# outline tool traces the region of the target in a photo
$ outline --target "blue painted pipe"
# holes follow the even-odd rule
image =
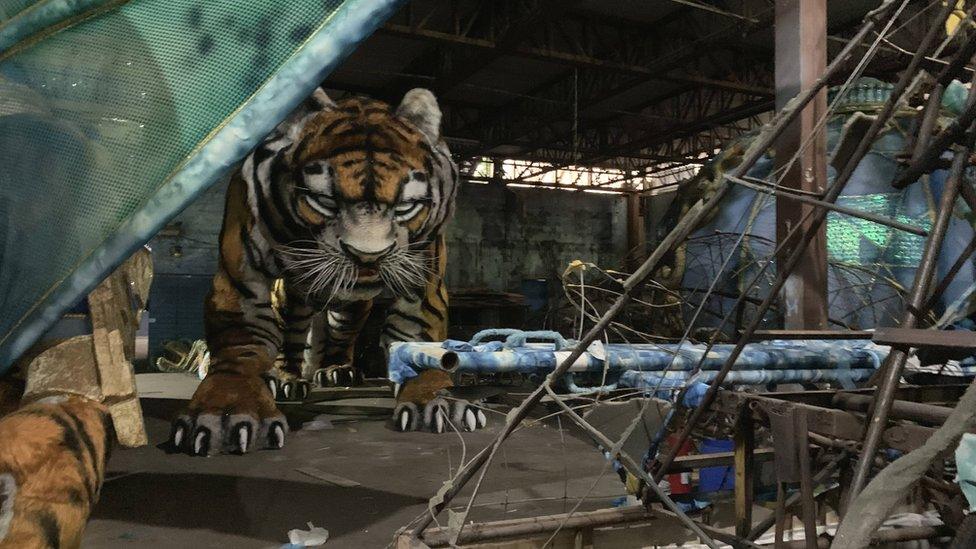
[[[771,383],[841,382],[848,381],[856,382],[868,380],[875,369],[856,368],[858,369],[758,370],[730,371],[722,385],[763,385]],[[643,389],[670,389],[684,387],[693,376],[695,381],[703,383],[711,383],[717,375],[718,371],[703,371],[696,377],[687,372],[650,372],[628,371],[621,374],[618,383],[620,387]]]
[[[396,343],[390,347],[389,378],[397,383],[402,383],[424,369],[439,369],[451,372],[478,374],[512,373],[546,376],[571,352],[575,343],[554,332],[524,332],[517,330],[488,330],[477,334],[468,342],[449,340],[444,342]],[[749,344],[736,361],[728,384],[757,384],[799,382],[862,381],[881,365],[889,349],[873,345],[870,340],[774,340]],[[573,376],[562,380],[570,392],[606,391],[617,386],[644,387],[643,380],[661,380],[660,372],[667,370],[664,380],[682,385],[691,378],[692,371],[701,361],[701,369],[696,380],[709,383],[735,347],[727,344],[716,345],[706,354],[706,345],[685,343],[681,344],[594,344],[570,368],[571,374],[608,371],[608,386],[595,388],[578,387]],[[961,369],[966,375],[976,375],[972,360],[967,360]]]

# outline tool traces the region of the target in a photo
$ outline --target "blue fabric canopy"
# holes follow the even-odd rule
[[[337,64],[399,8],[400,0],[169,0],[0,0],[0,353],[0,374],[68,309],[198,195],[230,169],[312,91]]]

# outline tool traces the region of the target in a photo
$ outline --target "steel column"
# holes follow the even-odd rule
[[[775,59],[776,105],[779,110],[803,90],[809,89],[824,72],[827,64],[826,34],[827,0],[775,0]],[[817,122],[827,111],[826,90],[821,90],[802,112],[796,122],[788,127],[776,144],[776,169],[786,168],[799,150],[799,156],[786,173],[782,182],[782,186],[822,195],[826,189],[826,133],[817,129]],[[826,227],[822,225],[811,238],[796,269],[788,277],[782,293],[784,327],[788,329],[826,329],[828,325]],[[802,221],[814,207],[799,203],[786,196],[778,195],[776,205],[776,236],[778,244],[783,243],[776,264],[782,265],[797,245],[801,232],[790,232],[794,227],[802,224],[805,232],[813,223]]]
[[[627,195],[627,243],[628,249],[626,258],[628,270],[633,271],[637,269],[643,262],[646,257],[645,254],[646,236],[644,218],[641,209],[641,195],[634,193]]]

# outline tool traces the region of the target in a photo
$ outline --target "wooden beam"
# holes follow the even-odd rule
[[[589,512],[581,512],[496,521],[466,525],[457,542],[464,545],[552,533],[558,528],[566,530],[588,529],[652,521],[656,517],[642,506],[619,508],[607,509]],[[447,528],[431,528],[424,533],[422,541],[431,548],[449,546],[451,542],[451,530]]]
[[[734,451],[732,452],[722,452],[706,454],[699,454],[687,455],[676,457],[672,464],[668,469],[667,473],[673,473],[690,471],[707,467],[722,466],[734,466],[737,458]],[[759,449],[754,449],[752,453],[753,459],[758,463],[770,461],[774,458],[774,452],[772,448],[761,448]]]
[[[945,330],[898,328],[878,328],[874,333],[872,340],[876,344],[902,348],[919,347],[923,348],[967,351],[972,352],[976,351],[976,334],[967,330]]]
[[[735,467],[735,518],[736,534],[740,537],[746,538],[752,530],[752,517],[754,494],[755,439],[754,428],[754,419],[747,402],[743,402],[736,417],[734,461]]]

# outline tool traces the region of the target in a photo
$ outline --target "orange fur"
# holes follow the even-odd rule
[[[8,488],[0,496],[0,510],[12,510],[13,514],[5,532],[0,531],[0,549],[53,547],[72,548],[80,546],[82,533],[92,507],[98,500],[113,434],[107,410],[103,405],[80,397],[59,397],[57,402],[39,402],[27,405],[0,420],[0,485]],[[0,527],[4,523],[0,515]]]

